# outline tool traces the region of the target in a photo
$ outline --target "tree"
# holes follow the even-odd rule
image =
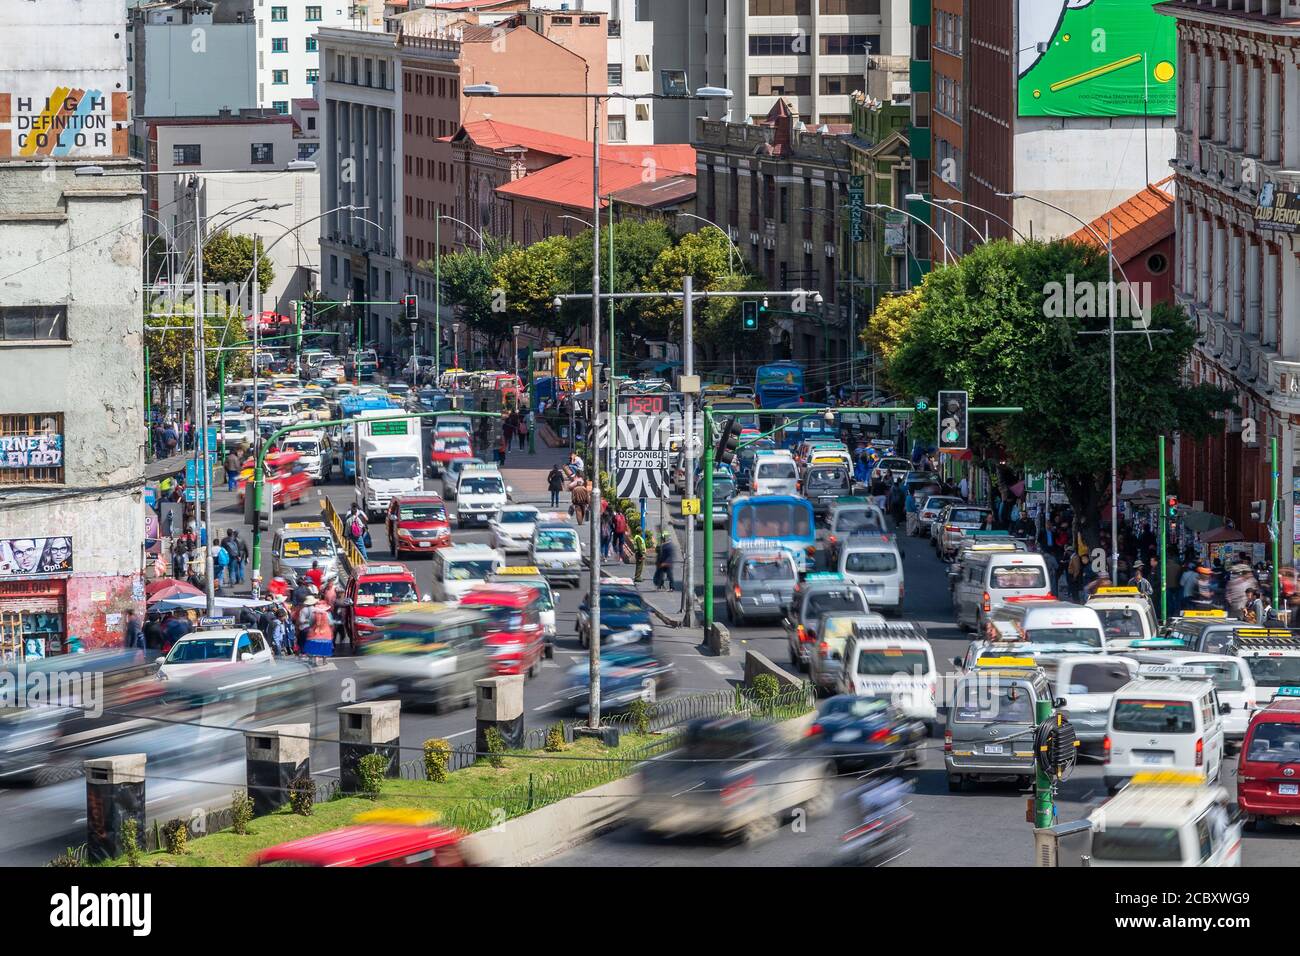
[[[458,318],[476,330],[489,336],[489,351],[495,353],[502,338],[510,335],[510,323],[504,312],[494,310],[501,302],[502,297],[496,295],[497,284],[494,276],[496,262],[507,248],[505,244],[490,237],[480,253],[477,249],[443,255],[438,265],[442,286],[442,302],[453,307]],[[435,272],[435,264],[431,259],[420,263],[420,267],[430,273]]]
[[[1106,259],[1104,250],[1067,240],[1048,243],[983,243],[952,266],[932,272],[922,289],[921,306],[904,326],[887,368],[890,379],[906,392],[932,396],[943,387],[969,390],[973,405],[1023,406],[1024,412],[994,424],[980,420],[972,440],[1004,443],[1008,452],[1025,467],[1037,471],[1051,469],[1065,487],[1076,516],[1076,527],[1090,548],[1097,546],[1110,483],[1109,336],[1078,333],[1105,330]],[[1116,450],[1119,475],[1155,465],[1157,435],[1178,432],[1200,438],[1222,427],[1214,415],[1232,406],[1228,393],[1208,385],[1184,386],[1179,377],[1197,333],[1181,310],[1160,304],[1149,312],[1150,331],[1169,329],[1169,334],[1116,336],[1116,391],[1119,402]],[[1062,303],[1062,290],[1079,290],[1073,301]]]
[[[570,291],[573,251],[570,246],[570,240],[562,236],[553,236],[525,247],[512,247],[501,254],[493,264],[494,297],[494,313],[500,316],[505,328],[514,324],[525,324],[540,329],[551,329],[567,339],[572,334],[577,322],[572,305],[557,314],[553,306],[554,297]]]
[[[254,241],[252,236],[232,234],[223,231],[209,237],[203,246],[204,283],[224,283],[230,285],[242,285],[246,283],[253,268],[254,252]],[[258,257],[258,280],[263,294],[274,279],[273,263],[263,254],[263,241],[259,236],[257,241]]]
[[[647,288],[654,291],[681,291],[684,275],[692,275],[694,292],[713,291],[741,291],[761,288],[755,279],[747,273],[744,262],[737,262],[728,238],[717,230],[710,229],[686,234],[675,245],[665,248],[658,256],[646,282]],[[716,346],[734,342],[740,327],[740,300],[734,297],[697,301],[693,313],[695,338],[699,344]],[[680,340],[682,309],[680,300],[652,301],[645,312],[648,328],[660,338]]]
[[[906,292],[888,294],[882,297],[875,310],[868,319],[860,335],[863,344],[878,355],[887,363],[898,349],[906,329],[923,304],[923,285]]]
[[[148,350],[150,380],[152,385],[163,388],[179,385],[183,379],[192,386],[194,375],[195,349],[192,304],[186,303],[178,305],[164,313],[158,310],[146,314],[145,346]],[[237,346],[248,342],[243,316],[216,301],[210,301],[207,310],[204,339],[208,391],[213,392],[219,388],[218,373],[220,358],[224,353],[226,375],[229,380],[248,375],[251,367],[249,351],[218,351],[223,347]],[[182,363],[186,369],[182,377]]]

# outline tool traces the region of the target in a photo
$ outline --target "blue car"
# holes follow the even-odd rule
[[[906,765],[919,766],[918,748],[926,737],[925,723],[904,717],[886,698],[846,695],[835,696],[824,701],[814,722],[809,730],[809,743],[816,752],[834,760],[839,768],[852,766],[876,768]]]
[[[617,636],[622,643],[637,642],[651,642],[653,638],[653,625],[649,607],[632,582],[616,583],[606,580],[601,585],[600,617],[601,643],[605,644]],[[590,596],[584,598],[577,612],[577,629],[580,645],[585,648],[590,645]]]
[[[631,646],[611,649],[602,653],[600,667],[601,712],[620,710],[639,699],[651,702],[675,684],[674,666],[670,659],[658,657],[645,646]],[[560,696],[571,703],[576,714],[589,713],[588,697],[590,682],[589,664],[584,662],[571,667],[566,676],[565,690]]]

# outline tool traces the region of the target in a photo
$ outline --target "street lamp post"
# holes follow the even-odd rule
[[[886,204],[875,203],[873,204],[863,204],[862,208],[887,210],[893,212],[898,212],[903,214],[923,225],[939,242],[943,250],[946,260],[950,263],[955,262],[955,258],[943,237],[934,229],[932,225],[919,216],[907,210],[897,208]]]
[[[987,236],[981,235],[977,227],[968,220],[957,213],[950,210],[942,210],[957,219],[970,229],[982,244],[988,242]],[[942,208],[940,203],[929,199],[918,193],[910,193],[905,195],[905,200],[910,202],[915,201],[936,208]]]
[[[441,293],[440,264],[441,256],[440,233],[440,224],[443,219],[459,224],[478,237],[480,258],[484,253],[484,238],[481,232],[460,219],[449,215],[439,213],[434,216],[435,226],[434,258],[435,268],[435,314],[434,381],[436,385],[441,373],[440,361],[441,339]]]
[[[459,334],[462,326],[461,322],[457,321],[453,323],[453,367],[458,369],[460,368],[459,357]],[[453,388],[455,388],[455,380],[453,380]]]
[[[986,208],[970,202],[948,198],[942,199],[931,197],[927,200],[919,194],[908,194],[906,198],[910,200],[915,199],[935,205],[944,206],[956,205],[977,210],[1007,226],[1010,231],[1023,242],[1028,241],[1024,235],[1018,230],[1014,226],[1010,221]],[[988,233],[987,221],[984,234],[987,239]]]

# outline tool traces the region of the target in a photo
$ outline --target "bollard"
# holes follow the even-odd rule
[[[83,761],[86,783],[87,815],[87,858],[92,862],[102,862],[120,857],[125,851],[122,835],[123,823],[135,819],[138,846],[144,847],[145,810],[146,802],[145,779],[146,754],[128,754]]]
[[[361,758],[372,753],[384,754],[388,759],[387,777],[395,777],[399,775],[400,701],[378,701],[339,707],[339,738],[340,786],[343,793],[355,793],[361,789],[357,763]]]
[[[310,776],[310,723],[274,725],[245,731],[246,749],[246,789],[254,804],[254,814],[259,816],[271,813],[288,802],[290,785],[299,777]]]
[[[486,733],[489,728],[495,726],[500,733],[508,749],[522,749],[524,738],[523,699],[524,675],[508,675],[476,680],[477,705],[475,741],[475,750],[482,755],[488,752]]]
[[[610,748],[618,748],[620,741],[620,729],[616,726],[609,725],[601,728],[601,738],[604,745]]]

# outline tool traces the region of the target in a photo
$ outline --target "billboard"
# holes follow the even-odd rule
[[[67,536],[0,539],[0,580],[11,580],[52,575],[70,574],[73,570],[72,551],[72,539]]]
[[[1257,205],[1254,212],[1257,229],[1281,231],[1293,233],[1300,229],[1300,193],[1278,190],[1273,182],[1266,182],[1261,188]]]
[[[1158,14],[1154,8],[1161,0],[1018,0],[1018,115],[1047,117],[1174,116],[1176,111],[1176,24],[1174,18]]]

